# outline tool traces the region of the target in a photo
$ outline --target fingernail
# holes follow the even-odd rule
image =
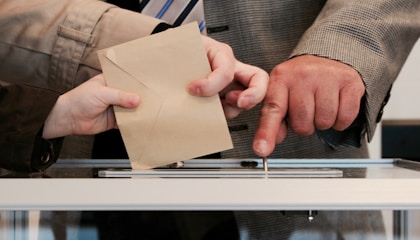
[[[253,97],[248,95],[249,96],[244,96],[239,99],[238,102],[238,107],[242,108],[246,108],[250,106],[252,103],[252,101]]]
[[[133,96],[129,97],[129,101],[130,105],[135,106],[139,104],[140,102],[140,97],[137,95],[131,95]]]
[[[268,142],[265,140],[258,140],[254,142],[253,147],[256,152],[256,153],[265,154],[268,152]]]
[[[196,96],[200,96],[200,92],[201,92],[200,88],[195,86],[190,86],[189,89],[189,93]]]

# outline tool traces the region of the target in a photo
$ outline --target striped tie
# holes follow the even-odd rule
[[[204,11],[203,4],[202,0],[140,0],[140,11],[141,13],[161,19],[174,26],[179,26],[179,25],[197,21],[201,32],[205,35],[205,28]]]

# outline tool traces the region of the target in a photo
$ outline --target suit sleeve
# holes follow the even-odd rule
[[[97,51],[128,41],[149,35],[161,21],[141,14],[119,8],[114,5],[95,0],[33,0],[29,2],[25,0],[2,0],[0,4],[0,32],[5,34],[0,34],[0,59],[8,59],[0,64],[0,79],[6,80],[11,83],[24,83],[61,92],[66,92],[102,71],[97,56]],[[22,64],[26,64],[26,68],[21,68]]]
[[[48,140],[41,138],[43,122],[44,122],[59,96],[59,93],[52,91],[26,85],[3,85],[0,83],[0,119],[0,167],[11,170],[28,172],[41,171],[53,164],[57,159],[61,144],[61,139]]]
[[[292,54],[292,57],[306,54],[310,54],[325,57],[343,62],[351,66],[357,70],[363,79],[366,89],[364,100],[361,107],[362,111],[358,119],[363,125],[361,133],[355,134],[345,130],[341,135],[350,134],[349,137],[361,137],[363,132],[367,132],[368,141],[372,139],[376,125],[381,119],[384,106],[387,102],[392,85],[420,34],[420,0],[384,0],[364,1],[348,0],[350,1],[330,0],[326,4],[314,23],[305,33]],[[321,138],[328,135],[346,139],[336,132],[332,134],[320,134]],[[357,139],[352,139],[357,142]]]

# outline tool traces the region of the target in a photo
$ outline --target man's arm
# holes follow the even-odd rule
[[[136,108],[140,102],[140,97],[135,94],[107,87],[103,75],[98,75],[70,91],[60,95],[56,92],[26,85],[0,85],[0,102],[2,107],[0,111],[0,150],[0,167],[17,171],[40,171],[48,167],[57,160],[62,142],[61,137],[75,134],[79,135],[96,134],[117,127],[116,121],[111,104],[127,108]]]
[[[366,101],[364,105],[366,121],[366,129],[369,141],[372,138],[376,124],[381,118],[381,112],[384,106],[393,82],[396,78],[416,41],[420,36],[420,2],[416,0],[345,1],[329,0],[313,25],[307,31],[294,51],[293,56],[308,54],[324,57],[338,61],[353,67],[361,76],[366,88]]]
[[[260,155],[269,155],[274,148],[275,141],[280,142],[286,135],[286,123],[299,134],[306,135],[316,131],[321,138],[330,145],[349,145],[358,146],[366,131],[369,140],[372,138],[376,124],[381,118],[381,114],[388,98],[391,87],[414,44],[420,36],[420,2],[416,0],[406,1],[385,0],[381,1],[349,1],[329,0],[314,23],[306,32],[293,52],[290,60],[276,66],[270,76],[271,81],[263,109],[259,128],[255,136],[254,147],[255,152]],[[306,55],[310,55],[316,59],[308,63]],[[349,114],[344,109],[353,109]],[[324,63],[332,60],[331,64],[324,65]],[[303,89],[299,84],[307,87]],[[350,122],[347,117],[353,118]]]
[[[66,92],[90,78],[100,73],[100,66],[96,52],[105,48],[121,43],[149,35],[162,21],[117,7],[97,0],[36,0],[28,2],[23,0],[5,0],[0,2],[0,32],[5,34],[0,34],[0,59],[8,59],[0,64],[0,78],[11,83],[24,83],[61,92]],[[27,64],[23,69],[22,64]]]

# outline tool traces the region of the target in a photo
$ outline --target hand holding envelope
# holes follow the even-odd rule
[[[206,77],[211,71],[201,39],[198,27],[194,22],[186,25],[143,38],[135,40],[100,51],[98,54],[108,86],[136,93],[141,97],[141,105],[136,109],[126,109],[119,107],[114,107],[116,117],[130,160],[133,169],[145,169],[157,167],[171,163],[229,149],[233,147],[223,110],[218,95],[207,97],[198,97],[188,94],[187,86],[194,80]]]

